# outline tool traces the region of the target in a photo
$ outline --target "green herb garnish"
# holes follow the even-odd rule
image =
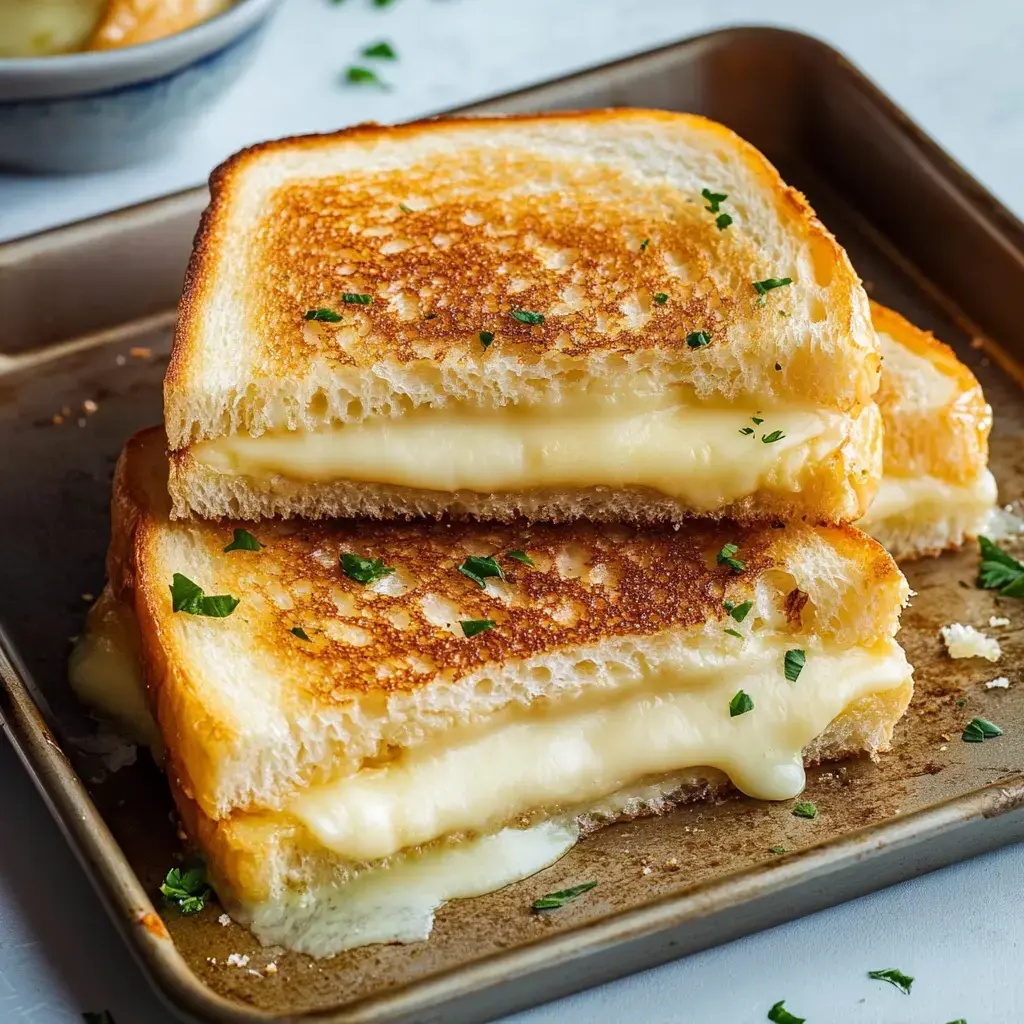
[[[367,46],[361,51],[361,55],[368,58],[378,59],[397,60],[397,53],[387,41],[382,41],[375,44]]]
[[[806,1024],[806,1018],[800,1018],[795,1016],[784,1008],[784,999],[773,1005],[766,1018],[774,1024]]]
[[[481,344],[485,351],[490,345],[491,345],[494,339],[494,334],[491,332],[481,331],[478,336]]]
[[[458,568],[458,571],[481,587],[485,587],[485,579],[495,577],[504,580],[504,574],[497,562],[492,556],[483,557],[477,556],[468,556]]]
[[[511,310],[511,316],[518,321],[530,325],[539,325],[544,323],[544,315],[536,312],[524,310]]]
[[[373,0],[373,6],[380,8],[385,8],[395,1],[393,0]]]
[[[534,562],[532,558],[524,552],[520,550],[509,551],[506,557],[513,559],[529,566],[534,567]]]
[[[186,870],[171,868],[160,887],[160,891],[169,903],[177,905],[182,913],[188,915],[197,913],[203,909],[207,901],[212,895],[212,891],[206,882],[204,867],[200,866]]]
[[[723,230],[732,224],[733,219],[728,213],[723,213],[716,217],[715,224],[719,231]]]
[[[738,574],[744,571],[747,563],[734,557],[739,549],[737,544],[729,542],[725,544],[717,555],[716,560],[718,564],[727,565],[734,573]]]
[[[755,433],[754,429],[745,425],[744,427],[740,428],[739,432],[744,435],[751,435]]]
[[[239,604],[239,599],[226,595],[207,596],[201,587],[180,573],[174,573],[170,589],[172,598],[172,611],[209,617],[222,618],[229,616]]]
[[[400,211],[406,214],[410,214],[414,212],[412,208],[407,205],[403,203],[399,203],[399,207]]]
[[[730,701],[729,706],[730,717],[736,717],[753,710],[754,704],[751,697],[741,689],[733,697]]]
[[[743,639],[743,634],[736,630],[731,628],[726,628],[724,631],[726,634],[738,638]]]
[[[347,68],[345,72],[345,81],[350,84],[375,86],[383,90],[387,90],[391,87],[379,77],[376,72],[371,69],[362,66],[352,65]]]
[[[344,552],[340,557],[341,568],[345,576],[365,586],[371,584],[396,572],[395,567],[387,566],[381,558],[370,559]]]
[[[236,528],[234,532],[233,540],[222,550],[226,553],[231,551],[240,550],[257,551],[261,550],[263,546],[251,533],[244,529]]]
[[[896,969],[887,969],[885,970],[868,971],[868,977],[877,980],[882,980],[892,985],[905,994],[909,995],[914,978],[906,975]]]
[[[786,848],[782,846],[773,846],[768,848],[768,852],[777,855],[783,854],[787,852]]]
[[[974,717],[965,727],[962,733],[962,741],[966,742],[979,743],[989,739],[996,738],[1003,735],[1003,731],[998,725],[980,717]]]
[[[776,429],[770,433],[762,436],[761,439],[763,443],[773,443],[785,437],[783,431]]]
[[[639,249],[640,252],[644,252],[648,247],[650,243],[650,238],[645,238],[641,243]]]
[[[780,279],[771,278],[758,281],[752,282],[753,287],[760,297],[760,304],[764,304],[768,292],[777,288],[792,284],[792,279],[788,277]]]
[[[793,816],[806,819],[812,819],[817,818],[818,810],[815,804],[809,801],[800,801],[795,804],[792,810]]]
[[[753,603],[750,599],[739,604],[735,604],[729,601],[724,601],[723,606],[733,619],[738,622],[742,622],[745,618],[753,606]]]
[[[366,305],[370,305],[373,300],[372,296],[368,294],[352,293],[343,293],[342,297],[342,301],[347,304]]]
[[[720,209],[720,204],[728,198],[727,194],[712,193],[706,186],[701,192],[702,197],[707,200],[709,205],[705,208],[708,212],[718,214]]]
[[[656,304],[661,305],[667,304],[668,297],[667,293],[659,292],[653,294],[653,300]]]
[[[761,417],[755,416],[751,416],[751,421],[756,425],[761,425],[765,420]]]
[[[300,639],[311,643],[310,638],[306,632],[302,627],[293,627],[290,631],[291,633]]]
[[[686,342],[690,348],[698,348],[710,345],[711,341],[710,335],[706,332],[702,331],[687,333]]]
[[[806,663],[806,658],[805,651],[800,649],[790,649],[785,652],[784,659],[784,673],[787,680],[791,682],[796,682],[800,675]]]
[[[541,911],[561,908],[567,903],[575,899],[584,893],[596,887],[598,881],[590,881],[562,890],[542,896],[533,902],[532,907],[533,911]]]
[[[308,309],[304,315],[304,320],[334,323],[341,321],[343,319],[342,315],[328,308]]]
[[[978,540],[981,558],[977,583],[980,588],[998,590],[1001,595],[1013,597],[1024,597],[1024,565],[986,537],[979,535]]]
[[[488,630],[495,628],[496,624],[495,620],[485,619],[473,620],[459,621],[465,638],[469,638]]]

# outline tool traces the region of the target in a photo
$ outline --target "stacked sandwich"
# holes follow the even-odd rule
[[[887,383],[868,301],[844,251],[760,154],[726,129],[700,118],[644,110],[507,119],[438,121],[277,142],[241,153],[217,171],[189,270],[165,390],[165,426],[130,440],[115,474],[109,580],[72,667],[78,691],[130,721],[160,751],[181,817],[226,908],[262,940],[321,955],[368,942],[425,938],[439,903],[496,889],[554,862],[587,830],[626,816],[662,812],[730,783],[751,796],[782,801],[802,791],[805,763],[885,750],[912,694],[911,669],[894,638],[909,588],[888,552],[853,526],[880,487],[887,499],[873,526],[904,553],[953,545],[972,532],[994,497],[984,458],[989,416],[975,381],[944,348],[877,308],[896,371]]]

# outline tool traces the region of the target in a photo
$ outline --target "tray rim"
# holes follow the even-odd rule
[[[1024,837],[1024,773],[764,863],[734,871],[581,926],[336,1007],[281,1016],[230,1001],[204,984],[179,954],[154,907],[49,726],[45,702],[0,623],[0,725],[153,990],[172,1011],[185,1019],[240,1024],[283,1020],[345,1024],[424,1019],[454,1001],[501,989],[501,985],[570,965],[634,941],[669,940],[671,930],[699,922],[729,907],[742,909],[761,900],[788,895],[840,871],[904,856],[909,849],[949,837],[975,822],[1005,820],[1005,831],[1021,834],[998,836],[998,829],[963,853],[955,846],[927,863],[927,871]],[[703,45],[724,47],[741,38],[771,39],[818,50],[822,57],[834,61],[875,107],[921,152],[930,169],[974,208],[991,230],[1024,261],[1024,223],[909,118],[865,73],[829,43],[804,32],[771,26],[743,25],[714,30],[432,115],[481,113],[577,81]],[[0,242],[0,270],[111,229],[120,220],[135,225],[162,220],[203,201],[207,186],[198,185],[139,203]],[[547,991],[542,999],[507,1004],[501,1013],[574,992],[686,954],[689,950],[668,953]],[[775,924],[849,899],[918,872],[901,868],[891,877],[885,882],[854,887],[836,899],[804,899],[800,909],[778,915]],[[66,339],[35,351],[63,348],[76,340]],[[697,942],[693,949],[717,944]],[[772,924],[745,929],[747,934]]]

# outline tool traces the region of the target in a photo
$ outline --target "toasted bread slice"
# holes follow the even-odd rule
[[[868,504],[880,477],[881,439],[872,398],[878,386],[879,357],[865,295],[844,251],[759,152],[722,126],[695,116],[641,109],[522,117],[437,120],[390,128],[363,126],[333,135],[284,140],[244,151],[217,170],[187,278],[164,394],[175,515],[208,517],[465,515],[501,519],[679,520],[685,514],[839,522],[855,518]]]
[[[662,810],[730,781],[755,797],[787,798],[803,788],[803,761],[884,750],[912,692],[911,670],[894,638],[908,585],[886,552],[854,528],[693,523],[680,530],[574,525],[267,521],[237,542],[237,524],[169,519],[163,434],[150,430],[129,441],[116,472],[108,590],[89,623],[92,631],[105,630],[112,604],[136,625],[147,696],[166,746],[166,766],[188,830],[204,849],[221,898],[262,938],[322,953],[382,932],[365,923],[328,934],[324,906],[355,913],[337,891],[362,877],[377,900],[375,871],[396,868],[431,877],[429,905],[508,880],[557,857],[581,826]],[[432,864],[452,847],[469,859],[478,839],[508,867],[508,875],[449,876],[443,886]],[[176,574],[239,602],[225,618],[175,610],[170,586]],[[374,560],[395,570],[366,585],[345,574],[343,553]]]
[[[959,545],[983,531],[996,502],[996,484],[988,468],[988,440],[993,415],[976,378],[949,347],[887,307],[872,302],[872,315],[884,357],[881,387],[876,398],[884,421],[884,476],[876,498],[859,526],[877,539],[899,560],[933,554]]]

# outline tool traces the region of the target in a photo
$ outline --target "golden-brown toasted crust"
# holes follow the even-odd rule
[[[988,438],[992,423],[992,411],[975,376],[957,357],[952,349],[927,332],[916,327],[897,312],[872,301],[871,310],[876,332],[891,339],[907,351],[929,363],[939,388],[948,391],[948,396],[938,402],[928,401],[924,394],[928,390],[899,370],[893,360],[883,363],[881,383],[876,399],[884,419],[884,472],[886,476],[898,477],[928,474],[956,484],[970,483],[987,466]]]
[[[627,354],[647,349],[686,349],[686,335],[703,329],[724,346],[737,319],[744,321],[746,338],[755,348],[778,332],[780,302],[760,304],[751,282],[788,273],[788,268],[765,266],[758,238],[745,231],[719,230],[701,198],[648,178],[641,186],[612,160],[560,164],[506,145],[487,147],[487,130],[563,122],[567,127],[634,120],[674,126],[698,126],[739,156],[810,250],[815,275],[828,293],[828,317],[838,335],[862,341],[868,335],[858,280],[844,252],[798,192],[788,187],[760,153],[722,126],[692,115],[642,110],[608,110],[484,119],[436,119],[387,128],[367,124],[329,135],[284,139],[243,150],[211,175],[211,202],[201,221],[186,279],[165,390],[172,445],[178,447],[180,393],[196,375],[201,316],[227,261],[246,260],[244,292],[233,303],[257,342],[250,378],[257,382],[293,375],[314,362],[368,369],[380,360],[404,363],[467,350],[484,330],[526,358],[556,351],[568,357],[599,351]],[[231,244],[244,176],[267,157],[287,152],[310,153],[341,143],[369,149],[380,142],[411,141],[460,127],[472,128],[461,153],[418,161],[412,156],[393,171],[352,171],[336,177],[293,178],[271,191],[246,244]],[[849,366],[857,396],[838,405],[848,409],[869,399],[877,383],[878,355],[866,344]],[[795,392],[814,392],[814,366],[803,372],[788,369],[778,377]],[[304,322],[305,311],[323,307],[343,313],[341,324]],[[509,314],[515,309],[544,313],[543,324],[520,323]],[[370,306],[344,305],[342,292],[368,294],[377,299]],[[509,182],[536,181],[536,190],[509,196]],[[557,176],[558,189],[543,187]]]
[[[134,531],[134,560],[142,622],[160,623],[169,611],[168,579],[155,547],[169,530],[180,533],[214,568],[216,592],[237,595],[243,602],[235,617],[244,620],[250,648],[265,649],[266,655],[298,688],[327,702],[353,692],[410,690],[434,680],[441,667],[452,683],[490,662],[521,660],[560,648],[582,646],[621,635],[649,635],[670,627],[688,627],[723,618],[723,597],[741,598],[791,551],[793,527],[692,522],[684,528],[639,529],[583,523],[569,525],[399,521],[383,523],[364,520],[248,524],[264,546],[262,551],[222,553],[237,524],[196,522],[169,525],[163,516],[124,519]],[[827,541],[877,581],[898,581],[898,571],[884,551],[853,528],[830,528]],[[398,594],[377,593],[339,572],[339,556],[346,552],[383,561],[397,570]],[[507,579],[496,586],[505,598],[484,590],[457,570],[468,555],[496,556]],[[144,449],[163,452],[159,432],[146,432],[130,441],[123,464],[140,464]],[[741,576],[715,560],[725,541],[735,542],[746,567]],[[467,642],[456,625],[460,620],[494,619],[499,625]],[[535,564],[532,568],[507,556],[513,549],[526,551]],[[133,495],[138,487],[121,474],[119,487]],[[303,627],[312,642],[292,637],[290,629]],[[428,613],[425,606],[448,609]]]

